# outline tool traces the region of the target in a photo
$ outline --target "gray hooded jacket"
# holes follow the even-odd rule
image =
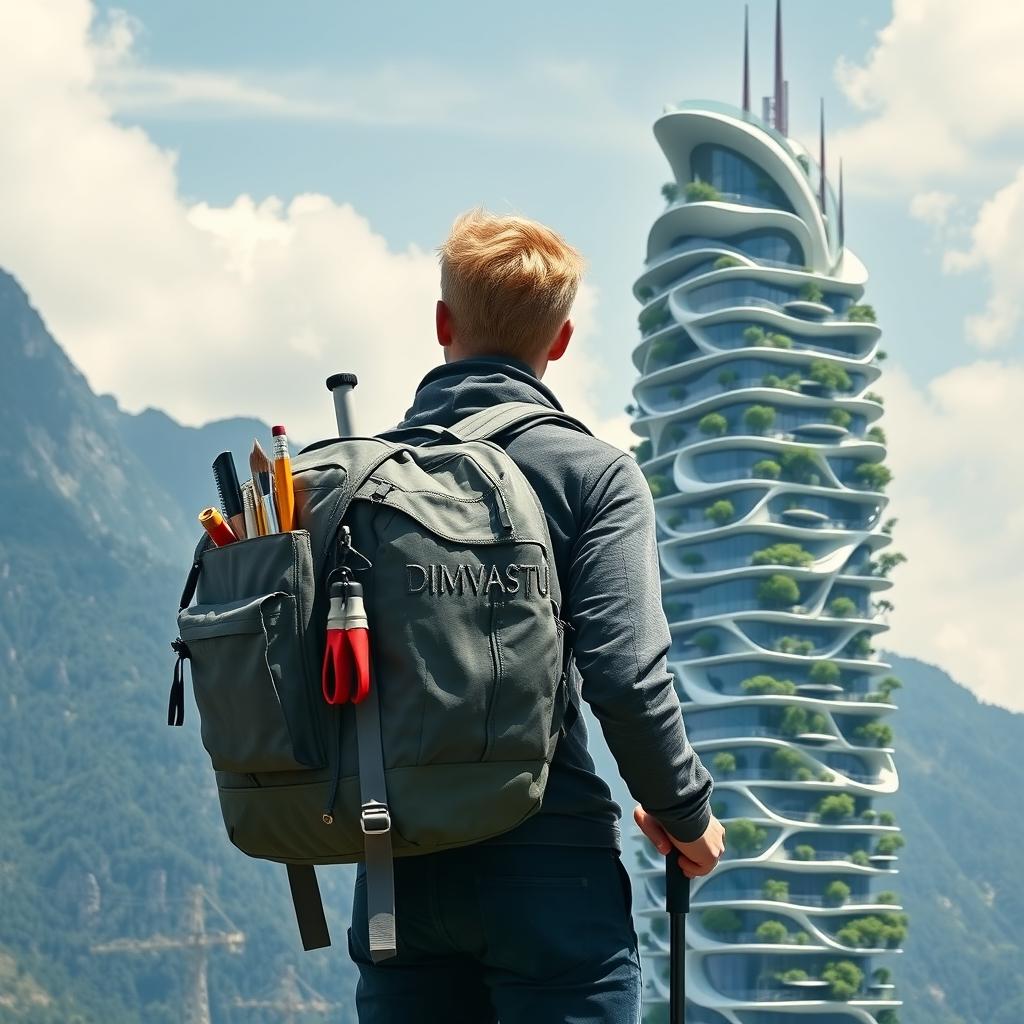
[[[700,837],[708,826],[713,779],[688,741],[667,659],[671,639],[662,606],[653,503],[647,484],[633,457],[593,437],[555,424],[540,424],[509,441],[506,449],[535,489],[547,516],[564,606],[563,616],[570,621],[578,690],[593,711],[631,795],[676,838],[687,842]],[[585,719],[577,715],[556,748],[542,809],[514,830],[488,842],[533,843],[619,847],[619,808],[588,754]],[[437,366],[424,377],[400,426],[449,425],[479,410],[505,401],[526,401],[561,410],[558,400],[525,362],[502,356],[468,358]]]

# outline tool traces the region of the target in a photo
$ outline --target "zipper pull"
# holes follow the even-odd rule
[[[168,726],[182,726],[184,721],[184,674],[183,665],[185,660],[191,656],[187,644],[178,636],[171,644],[171,648],[177,655],[172,677],[168,707]]]

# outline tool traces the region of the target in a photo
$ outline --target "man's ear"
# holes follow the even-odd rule
[[[439,344],[445,347],[451,346],[453,340],[452,329],[453,326],[451,312],[446,303],[442,300],[438,300],[436,306],[435,320],[436,322],[436,333]]]
[[[548,354],[548,361],[554,361],[560,359],[564,354],[568,346],[574,330],[574,326],[571,320],[567,319],[562,325]]]

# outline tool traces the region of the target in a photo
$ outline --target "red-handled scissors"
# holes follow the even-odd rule
[[[330,591],[330,607],[327,624],[326,645],[322,673],[322,692],[325,700],[330,706],[350,702],[358,704],[368,695],[370,683],[370,664],[368,622],[365,611],[361,584],[344,578],[332,584]]]

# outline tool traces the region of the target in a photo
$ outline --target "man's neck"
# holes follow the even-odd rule
[[[530,360],[517,356],[501,353],[482,353],[471,351],[467,351],[455,341],[450,345],[444,347],[445,363],[453,363],[468,359],[477,359],[482,358],[511,363],[522,368],[528,368],[532,374],[541,380],[548,365],[548,359]]]

